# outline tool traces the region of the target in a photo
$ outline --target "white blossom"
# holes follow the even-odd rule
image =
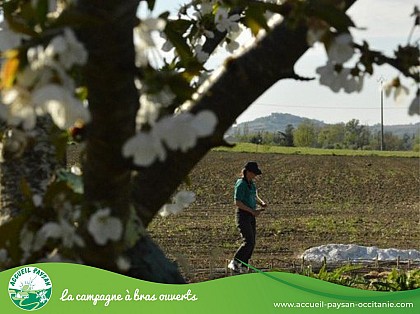
[[[214,38],[215,35],[213,34],[215,33],[209,30],[203,30],[204,35],[208,38],[212,38],[210,39]]]
[[[155,47],[155,43],[152,36],[155,31],[162,33],[162,32],[166,26],[166,20],[159,18],[151,18],[147,19],[143,19],[140,24],[136,28],[135,26],[133,34],[136,53],[136,66],[144,66],[148,64],[149,60],[148,56],[148,52]],[[170,49],[169,42],[164,49]]]
[[[279,23],[283,20],[283,18],[280,14],[266,10],[264,14],[264,18],[265,17],[270,28],[271,28]],[[284,0],[264,0],[261,2],[271,3],[275,4],[280,5],[286,1]]]
[[[17,33],[10,29],[9,25],[8,24],[4,19],[0,24],[0,51],[4,52],[4,51],[16,48],[21,44],[24,39],[28,38],[28,36],[18,33]]]
[[[47,72],[49,80],[46,80],[48,84],[57,74],[61,78],[65,72],[64,67],[60,64],[58,59],[55,54],[51,53],[51,49],[49,49],[49,53],[46,53],[46,49],[41,45],[29,48],[27,52],[27,57],[29,64],[29,68],[33,72],[28,74],[31,82],[38,80],[38,77],[43,77]],[[46,81],[45,79],[42,81]]]
[[[195,201],[195,193],[190,191],[180,191],[174,196],[174,200],[176,204],[179,204],[184,207],[184,208],[189,206],[189,205]]]
[[[193,121],[193,115],[189,113],[182,113],[175,116],[168,116],[163,118],[157,123],[153,129],[153,131],[171,150],[175,150],[179,149],[184,152],[185,152],[196,144],[197,136],[190,123]]]
[[[160,106],[149,98],[147,94],[142,94],[140,98],[140,107],[137,113],[136,118],[136,124],[139,128],[144,123],[154,124],[159,115],[159,112]]]
[[[229,40],[231,41],[226,41],[226,43],[225,47],[228,52],[233,53],[240,47],[240,45],[237,41],[233,40]]]
[[[237,31],[233,31],[229,33],[225,41],[225,47],[228,52],[232,53],[240,47],[240,45],[238,41],[236,40],[240,35],[242,31],[240,26]]]
[[[364,76],[362,75],[355,76],[350,74],[347,76],[349,77],[346,81],[344,85],[344,90],[346,93],[359,92],[362,90],[364,81]]]
[[[2,92],[2,100],[3,104],[1,106],[0,115],[2,119],[6,120],[9,125],[16,125],[14,126],[22,125],[23,129],[30,130],[34,128],[36,123],[36,112],[34,107],[32,104],[32,98],[30,92],[26,89],[18,86],[12,87],[14,88],[7,89]]]
[[[26,261],[27,257],[28,258],[33,247],[34,233],[31,231],[25,226],[24,226],[21,231],[19,237],[20,235],[20,239],[19,246],[22,249],[23,253],[22,261]]]
[[[150,101],[162,105],[163,107],[167,107],[171,105],[172,105],[173,101],[175,100],[176,96],[172,91],[166,84],[158,93],[148,94],[147,95]]]
[[[173,104],[174,99],[175,100],[176,96],[168,85],[164,85],[158,92],[151,93],[139,80],[136,84],[141,93],[140,102],[140,107],[137,113],[136,124],[139,126],[144,123],[154,124],[159,115],[159,111],[164,107],[168,107]]]
[[[210,0],[202,0],[201,4],[200,5],[200,11],[202,15],[204,15],[212,13],[214,4],[215,2],[214,0],[208,1]]]
[[[206,136],[212,134],[215,128],[217,123],[217,119],[216,115],[212,112],[208,110],[207,110],[197,113],[191,124],[194,129],[196,132],[197,136],[201,137]]]
[[[337,72],[336,67],[333,63],[329,62],[324,66],[316,68],[316,73],[320,74],[320,84],[327,86],[334,92],[339,92],[343,88],[345,92],[350,93],[355,92],[359,92],[362,90],[364,78],[363,76],[352,76],[351,69],[343,67]]]
[[[6,249],[2,248],[0,250],[0,264],[5,263],[7,261],[8,257],[8,253]]]
[[[209,56],[209,53],[205,52],[202,48],[203,48],[201,44],[197,45],[196,44],[195,50],[195,54],[197,59],[200,63],[204,63],[208,60]]]
[[[3,105],[0,105],[0,116],[12,125],[21,125],[26,130],[34,129],[36,122],[36,115],[50,114],[55,124],[62,129],[69,128],[79,119],[89,123],[90,117],[89,113],[81,101],[74,96],[75,83],[66,71],[76,64],[81,65],[87,61],[87,52],[78,41],[70,29],[65,29],[63,35],[55,36],[46,47],[38,46],[29,49],[27,55],[29,66],[18,73],[15,87],[2,91],[2,99]],[[60,85],[50,82],[60,80]]]
[[[216,27],[218,31],[223,32],[239,31],[239,26],[237,22],[240,18],[240,14],[234,14],[230,16],[229,15],[228,11],[222,7],[219,7],[219,8],[215,16],[215,21]]]
[[[58,72],[64,71],[62,69],[68,70],[75,65],[83,65],[87,62],[88,54],[85,48],[78,40],[71,29],[66,28],[63,34],[55,37],[49,43],[46,48],[41,45],[28,49],[27,56],[31,69],[36,70],[42,69],[46,67],[50,67]]]
[[[161,217],[166,217],[172,214],[176,214],[182,211],[183,207],[179,204],[165,204],[158,212]]]
[[[166,151],[163,143],[171,150],[179,150],[185,152],[196,144],[197,138],[207,136],[213,133],[217,123],[217,117],[212,111],[203,111],[195,115],[186,112],[173,116],[168,116],[163,118],[157,122],[155,124],[150,132],[140,132],[125,143],[122,150],[123,156],[127,158],[132,157],[135,164],[141,166],[149,166],[157,159],[164,161],[166,157]]]
[[[32,201],[35,207],[41,207],[41,206],[43,202],[42,196],[38,194],[34,194],[32,198]]]
[[[26,66],[23,70],[19,71],[16,76],[16,82],[15,87],[18,86],[23,87],[21,88],[27,89],[32,87],[37,88],[37,86],[41,86],[52,80],[54,75],[52,72],[44,69],[42,71],[34,70],[29,66]]]
[[[412,75],[419,75],[420,73],[420,66],[418,65],[416,66],[411,66],[408,71],[410,71],[408,72]]]
[[[80,167],[76,166],[73,165],[70,170],[71,173],[77,175],[77,176],[81,176],[82,175],[82,171]]]
[[[134,34],[135,42],[139,49],[144,49],[156,46],[155,45],[154,41],[151,34],[155,31],[163,31],[166,25],[165,20],[158,18],[149,18],[147,19],[143,19],[139,25],[134,29]]]
[[[172,214],[176,214],[178,213],[189,206],[189,205],[195,201],[195,193],[190,191],[179,191],[173,198],[173,203],[169,204],[165,204],[160,210],[159,213],[162,217],[166,217]]]
[[[64,68],[68,70],[74,65],[84,65],[87,60],[88,54],[86,50],[83,45],[79,42],[74,33],[70,28],[66,28],[63,35],[60,35],[53,38],[48,45],[45,50],[45,55],[53,58],[57,57],[59,62]]]
[[[87,228],[89,232],[93,237],[96,243],[100,245],[107,245],[108,240],[113,241],[117,241],[121,239],[123,231],[123,226],[121,220],[118,218],[110,216],[111,212],[110,208],[103,208],[105,209],[100,209],[90,217]]]
[[[29,64],[30,68],[34,71],[41,69],[45,67],[50,66],[55,62],[51,57],[46,55],[44,47],[40,45],[34,47],[32,47],[28,49],[27,53],[27,57]]]
[[[81,120],[85,122],[90,122],[90,114],[81,101],[71,94],[70,91],[57,84],[50,84],[40,88],[33,93],[33,102],[45,112],[50,114],[55,124],[62,129],[67,129],[74,125],[76,121]]]
[[[116,259],[116,264],[119,269],[120,270],[124,272],[128,271],[131,267],[131,264],[130,259],[124,256],[119,256],[117,260]]]
[[[85,244],[81,236],[78,235],[76,228],[72,225],[65,219],[59,219],[59,222],[49,222],[42,226],[40,230],[36,233],[35,250],[42,248],[48,239],[49,238],[57,239],[61,239],[63,246],[67,248],[71,248],[75,245],[84,248]]]
[[[337,92],[341,89],[342,85],[342,76],[340,76],[335,70],[335,65],[329,62],[324,66],[316,68],[316,73],[320,74],[320,84],[323,85],[330,87],[332,91]]]
[[[328,48],[327,52],[330,63],[331,62],[342,64],[347,61],[353,56],[354,52],[353,41],[352,36],[348,33],[343,33],[334,38],[334,39]]]
[[[163,161],[166,157],[166,152],[159,138],[158,138],[152,133],[148,133],[142,132],[131,138],[123,145],[122,152],[124,157],[128,158],[133,156],[133,161],[135,165],[142,166],[148,166],[152,164],[156,159]]]

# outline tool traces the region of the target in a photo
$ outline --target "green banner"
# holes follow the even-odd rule
[[[168,313],[172,314],[183,313],[209,313],[213,314],[260,313],[354,313],[361,314],[420,313],[420,289],[401,292],[380,292],[361,290],[342,286],[295,274],[275,272],[265,273],[259,272],[228,277],[199,283],[178,285],[160,284],[144,281],[83,265],[59,263],[44,263],[14,268],[0,273],[0,313],[20,313],[29,312],[70,314],[81,313]]]

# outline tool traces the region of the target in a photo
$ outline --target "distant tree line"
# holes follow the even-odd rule
[[[331,124],[323,126],[318,125],[309,120],[304,120],[296,129],[290,124],[282,131],[271,132],[267,131],[250,132],[246,123],[242,129],[236,129],[234,135],[238,141],[258,144],[303,147],[309,147],[331,149],[379,150],[381,146],[381,136],[380,132],[372,132],[368,126],[360,124],[360,120],[353,119],[346,123]],[[404,134],[403,136],[398,136],[389,131],[384,133],[383,149],[391,151],[408,151],[412,150],[416,151],[420,151],[420,141],[419,134],[415,135]]]

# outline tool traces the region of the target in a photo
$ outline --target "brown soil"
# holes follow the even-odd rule
[[[341,156],[314,156],[212,152],[197,165],[190,176],[190,185],[181,188],[196,191],[197,199],[194,205],[177,215],[165,218],[157,217],[150,226],[150,232],[171,258],[177,261],[190,281],[201,281],[225,275],[226,261],[231,259],[240,242],[240,238],[234,222],[233,185],[246,161],[253,160],[258,162],[264,174],[257,179],[259,194],[270,206],[257,220],[257,243],[251,263],[258,268],[292,269],[301,262],[300,256],[306,248],[331,243],[352,243],[383,248],[420,249],[420,158],[357,157]]]

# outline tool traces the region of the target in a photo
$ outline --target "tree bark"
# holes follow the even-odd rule
[[[64,166],[64,159],[59,160],[57,156],[55,146],[51,143],[50,132],[53,125],[51,118],[45,116],[37,118],[37,124],[34,130],[31,131],[28,140],[28,144],[22,156],[11,156],[7,157],[3,156],[9,154],[6,150],[4,142],[0,147],[0,153],[4,158],[0,164],[0,225],[10,218],[18,214],[20,210],[20,204],[24,199],[24,195],[21,188],[23,181],[27,183],[30,189],[33,194],[42,196],[46,190],[48,184],[54,175],[57,169]]]
[[[80,0],[77,9],[84,15],[89,16],[89,20],[78,29],[79,36],[84,43],[89,55],[88,62],[85,71],[86,84],[89,92],[88,99],[92,119],[87,129],[86,158],[84,162],[84,177],[85,197],[88,203],[98,202],[105,203],[117,212],[119,216],[128,209],[130,190],[130,171],[122,157],[121,148],[127,139],[135,134],[135,119],[139,104],[139,96],[134,84],[135,76],[135,53],[133,41],[133,30],[136,20],[136,12],[139,0],[115,1],[87,0]]]
[[[149,281],[161,283],[176,284],[185,283],[185,280],[179,271],[177,264],[168,260],[168,259],[157,244],[151,239],[149,235],[145,235],[136,243],[134,247],[130,249],[127,253],[132,262],[132,266],[127,274],[132,277],[139,278]]]

